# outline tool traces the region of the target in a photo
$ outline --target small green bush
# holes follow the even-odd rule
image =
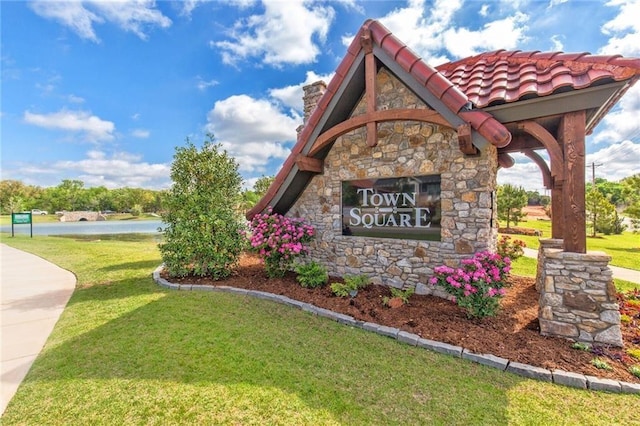
[[[391,287],[390,290],[391,294],[391,298],[384,296],[383,301],[383,305],[388,306],[390,299],[393,298],[397,298],[401,299],[403,304],[407,304],[411,295],[415,292],[414,288],[409,288],[405,290],[400,289]]]
[[[351,294],[351,292],[357,292],[358,290],[367,286],[370,284],[370,279],[365,275],[346,275],[342,278],[344,279],[344,283],[340,283],[336,282],[330,285],[332,291],[336,296],[341,297],[349,297]]]
[[[596,368],[608,371],[614,370],[613,369],[606,361],[601,359],[597,357],[591,360],[591,364],[595,366]]]
[[[590,347],[587,343],[580,342],[576,342],[571,345],[572,350],[573,349],[574,349],[582,351],[587,351],[591,348]]]
[[[640,378],[640,366],[634,365],[629,367],[629,372],[635,376],[636,377]]]
[[[294,269],[297,274],[297,279],[301,286],[307,288],[313,288],[320,287],[327,283],[328,279],[328,273],[326,267],[314,261],[308,263],[299,265]]]

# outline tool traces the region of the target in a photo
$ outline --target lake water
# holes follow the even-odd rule
[[[86,235],[109,234],[146,233],[159,233],[158,228],[164,225],[161,220],[151,220],[137,221],[134,220],[130,221],[114,221],[84,222],[33,223],[33,235]],[[30,231],[30,225],[14,225],[14,232],[16,235],[23,234],[29,235]],[[0,226],[0,232],[11,234],[11,225]]]

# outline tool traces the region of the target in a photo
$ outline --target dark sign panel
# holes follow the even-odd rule
[[[441,180],[439,175],[342,181],[342,219],[343,235],[440,241],[440,232],[441,208],[440,204]]]

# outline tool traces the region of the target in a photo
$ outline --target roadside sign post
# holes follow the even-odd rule
[[[12,227],[12,237],[14,237],[14,225],[29,224],[30,226],[30,237],[33,238],[33,229],[32,214],[31,212],[15,213],[11,212],[12,219],[11,223]]]

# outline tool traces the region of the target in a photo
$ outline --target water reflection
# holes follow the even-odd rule
[[[161,220],[146,220],[144,221],[112,221],[90,222],[67,222],[45,223],[37,223],[33,224],[33,235],[92,235],[115,234],[156,234],[161,235],[158,228],[165,226]],[[30,231],[30,225],[14,225],[14,231],[15,235],[24,234],[29,235]],[[0,227],[0,232],[11,234],[11,225],[4,225]]]

